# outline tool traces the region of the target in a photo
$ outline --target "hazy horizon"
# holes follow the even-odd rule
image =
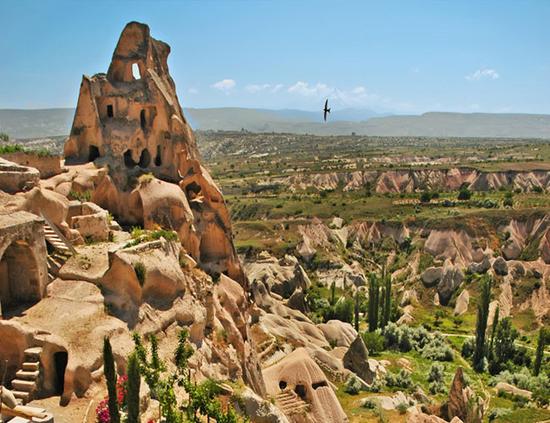
[[[169,65],[182,105],[191,108],[243,107],[257,109],[314,111],[328,97],[334,110],[352,109],[369,110],[379,114],[418,114],[433,112],[550,114],[550,59],[546,53],[550,35],[550,3],[537,1],[438,2],[391,1],[383,4],[372,2],[349,2],[337,5],[328,1],[278,2],[265,1],[187,2],[158,1],[153,8],[148,2],[64,1],[6,0],[0,3],[0,14],[4,17],[3,36],[0,40],[0,52],[6,65],[0,69],[0,109],[29,109],[70,108],[75,106],[81,77],[106,71],[120,33],[127,22],[135,20],[147,23],[153,36],[168,43],[172,48]]]

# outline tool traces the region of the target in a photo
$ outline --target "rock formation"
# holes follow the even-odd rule
[[[221,192],[200,162],[200,157],[192,131],[184,116],[176,94],[175,85],[169,73],[167,63],[170,47],[165,43],[150,36],[149,26],[132,21],[124,28],[115,50],[107,73],[83,77],[78,102],[70,135],[66,142],[64,152],[67,163],[93,162],[99,167],[107,167],[108,173],[97,176],[93,184],[92,200],[115,215],[121,222],[142,225],[148,228],[158,226],[178,231],[183,246],[208,271],[226,274],[244,284],[244,276],[233,246],[229,215]]]

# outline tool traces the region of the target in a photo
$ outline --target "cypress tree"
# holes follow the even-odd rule
[[[473,366],[475,370],[479,372],[483,371],[486,352],[485,342],[490,300],[491,298],[491,288],[492,282],[490,278],[484,277],[481,282],[481,293],[477,313],[475,343],[475,347],[473,357]]]
[[[141,383],[139,364],[137,354],[133,353],[129,356],[128,363],[128,367],[127,371],[128,375],[127,396],[128,416],[128,423],[139,423],[140,403],[139,393],[140,389],[140,381]]]
[[[104,368],[104,373],[105,375],[108,393],[108,404],[110,420],[111,423],[120,423],[120,417],[118,405],[116,381],[117,383],[117,377],[112,349],[109,339],[105,336],[103,350]]]
[[[537,376],[539,375],[543,358],[546,340],[547,335],[544,327],[541,327],[539,333],[538,341],[535,358],[533,368],[533,375]]]
[[[392,297],[391,288],[391,275],[386,275],[385,278],[384,301],[383,314],[381,327],[383,328],[387,325],[390,320],[391,310],[392,305],[391,302]]]
[[[378,280],[375,274],[371,273],[370,277],[369,286],[369,297],[368,312],[369,332],[372,332],[376,330],[378,326],[378,311],[379,291]]]
[[[499,307],[497,306],[492,323],[491,336],[489,351],[493,352],[494,341],[496,332],[499,322]]]
[[[334,281],[331,285],[331,299],[330,303],[333,307],[335,305],[336,301],[336,286]]]

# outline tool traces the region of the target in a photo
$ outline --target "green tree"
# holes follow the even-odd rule
[[[491,337],[489,351],[493,351],[494,340],[499,321],[499,308],[497,305],[493,319],[491,333]]]
[[[391,287],[392,283],[390,274],[386,274],[384,278],[384,282],[385,286],[384,285],[382,300],[383,298],[382,305],[382,309],[380,323],[380,328],[385,328],[391,318],[392,308],[392,291]]]
[[[473,357],[473,366],[476,371],[480,372],[484,370],[485,365],[486,351],[485,342],[487,325],[489,310],[489,305],[491,297],[491,291],[492,281],[488,276],[484,276],[480,283],[481,292],[478,306],[476,323],[475,346]]]
[[[468,188],[466,184],[464,184],[460,187],[458,195],[458,200],[468,200],[472,197],[472,193]]]
[[[166,369],[166,365],[160,360],[153,369],[149,368],[156,359],[149,359],[138,336],[134,336],[134,341],[138,341],[135,350],[136,356],[140,362],[140,370],[151,390],[157,393],[160,406],[160,414],[167,423],[199,423],[213,420],[219,423],[238,423],[239,419],[233,409],[229,405],[224,411],[220,402],[217,398],[221,392],[219,384],[212,380],[207,380],[199,384],[192,381],[188,361],[193,354],[193,348],[187,343],[188,330],[182,330],[179,335],[178,342],[174,355],[175,371],[168,373],[164,370],[160,372],[158,378],[149,376],[156,373],[159,368]],[[188,398],[185,402],[179,404],[174,391],[174,386],[181,386],[187,394]],[[154,385],[149,385],[149,379]]]
[[[134,352],[129,356],[128,363],[127,374],[128,378],[127,387],[127,391],[128,423],[139,423],[140,403],[140,398],[139,396],[141,379],[139,365],[139,360],[136,353]]]
[[[495,337],[493,354],[492,355],[492,361],[490,364],[490,370],[492,374],[497,374],[504,369],[503,368],[508,361],[513,359],[516,351],[515,345],[515,341],[518,336],[517,330],[513,328],[511,317],[506,317],[499,322]]]
[[[369,331],[372,332],[376,330],[378,326],[378,322],[379,304],[378,306],[379,298],[379,287],[378,280],[377,276],[373,273],[371,273],[369,283],[368,294],[369,298],[368,307],[368,317]]]
[[[104,341],[103,349],[104,371],[108,393],[108,404],[110,420],[111,423],[120,423],[120,415],[118,405],[116,384],[117,382],[117,377],[114,360],[112,349],[109,339],[105,336]]]
[[[538,376],[540,372],[544,354],[545,346],[548,335],[544,327],[540,327],[539,334],[537,346],[535,358],[533,366],[533,375]]]
[[[330,305],[333,306],[336,304],[336,285],[334,281],[331,285],[331,296]]]

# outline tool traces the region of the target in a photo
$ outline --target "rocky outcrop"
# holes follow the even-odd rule
[[[455,305],[454,312],[453,312],[455,316],[459,316],[467,312],[469,303],[470,296],[468,291],[464,289],[456,299],[456,303]]]
[[[331,345],[339,347],[349,347],[355,341],[357,337],[357,333],[351,324],[337,320],[330,320],[326,323],[316,325],[319,327]]]
[[[83,77],[71,133],[65,145],[64,152],[67,163],[92,162],[99,167],[106,167],[108,171],[97,175],[93,183],[92,200],[115,215],[120,222],[142,225],[149,229],[158,226],[177,231],[186,250],[210,273],[225,273],[242,284],[247,283],[233,245],[230,219],[222,194],[206,170],[201,166],[200,157],[192,131],[184,116],[176,94],[175,85],[168,71],[167,59],[171,49],[168,45],[151,37],[148,25],[132,22],[123,29],[107,73]]]
[[[408,170],[366,171],[319,173],[292,176],[276,179],[278,183],[289,186],[293,190],[304,190],[311,188],[319,190],[333,190],[342,185],[345,192],[362,189],[368,185],[374,188],[375,192],[382,194],[389,193],[410,193],[423,190],[450,191],[456,191],[463,185],[474,191],[491,191],[506,187],[510,187],[526,192],[532,191],[535,187],[545,189],[550,188],[550,172],[545,170],[484,172],[473,168],[456,167],[448,169],[420,169]]]
[[[301,415],[308,415],[311,420],[316,422],[337,423],[349,421],[348,420],[333,391],[328,380],[322,370],[303,348],[299,348],[271,367],[264,369],[263,373],[268,393],[281,399],[285,403],[294,402],[295,406],[283,409],[291,422],[300,422],[305,420],[295,420]]]
[[[459,266],[452,265],[448,259],[444,264],[442,276],[437,286],[437,291],[439,295],[439,300],[442,305],[446,305],[455,291],[460,285],[464,278],[462,271]]]
[[[449,393],[449,399],[442,407],[442,416],[449,421],[457,417],[465,423],[482,423],[485,406],[483,402],[465,382],[462,368],[460,366],[456,371]]]
[[[23,166],[33,168],[39,171],[40,179],[49,178],[59,174],[62,172],[61,163],[61,157],[57,155],[46,155],[37,153],[30,151],[25,151],[13,153],[0,154],[0,157]]]
[[[368,350],[361,336],[359,334],[352,343],[343,358],[344,367],[352,371],[369,384],[371,384],[376,376],[376,373],[371,371],[368,361]]]
[[[0,158],[0,190],[11,194],[23,191],[26,191],[34,187],[38,186],[40,177],[40,175],[37,169],[30,167],[22,166],[4,159]]]
[[[497,275],[504,276],[508,274],[508,266],[506,262],[503,257],[497,257],[493,263],[493,269]]]

